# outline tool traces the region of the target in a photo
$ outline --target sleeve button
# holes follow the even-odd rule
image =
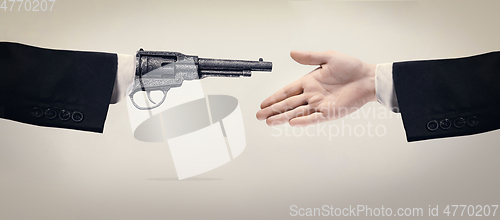
[[[427,128],[429,131],[433,131],[437,130],[439,126],[438,127],[438,122],[436,120],[432,120],[427,123]]]
[[[61,110],[59,113],[59,118],[64,121],[65,121],[71,118],[71,114],[70,112],[65,110]]]
[[[464,118],[460,117],[460,118],[455,119],[453,123],[456,128],[461,128],[465,126],[466,122]]]
[[[39,118],[43,116],[44,114],[44,113],[43,109],[42,109],[38,107],[34,107],[33,111],[31,113],[32,116],[35,117]]]
[[[467,119],[467,124],[472,127],[477,126],[479,124],[479,120],[476,116],[472,116]]]
[[[448,119],[444,119],[442,120],[441,120],[439,124],[442,129],[446,130],[450,128],[451,126],[451,121]]]
[[[57,115],[57,113],[52,109],[49,108],[45,110],[45,114],[44,112],[46,118],[50,119],[54,119]]]
[[[77,123],[82,121],[83,119],[83,114],[80,112],[76,111],[75,112],[74,111],[72,115],[72,119],[74,122],[78,122]]]

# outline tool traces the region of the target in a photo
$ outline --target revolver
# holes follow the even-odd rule
[[[235,60],[200,58],[197,56],[186,55],[176,52],[154,51],[145,51],[141,48],[136,54],[136,64],[135,79],[129,94],[132,103],[138,110],[149,110],[160,106],[165,100],[168,92],[171,88],[180,87],[185,80],[197,80],[209,77],[250,77],[253,71],[266,71],[270,72],[272,69],[272,62],[266,62],[261,58],[257,61]],[[151,102],[141,106],[134,101],[134,95],[142,91],[146,92],[147,99]],[[158,92],[162,93],[162,99],[154,101],[150,92]]]

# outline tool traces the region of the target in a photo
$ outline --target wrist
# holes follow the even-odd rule
[[[376,88],[376,77],[375,79],[376,73],[376,69],[377,65],[374,64],[364,63],[364,66],[365,78],[367,82],[368,96],[368,100],[371,101],[377,101]]]

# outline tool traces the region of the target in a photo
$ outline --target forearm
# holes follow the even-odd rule
[[[500,53],[495,52],[464,58],[390,63],[377,65],[376,76],[376,90],[378,102],[396,112],[401,112],[408,141],[413,141],[436,138],[474,134],[499,129],[500,119],[497,113],[499,106],[500,93],[497,88],[500,83]]]
[[[0,42],[0,65],[2,69],[2,80],[0,80],[0,117],[20,122],[44,126],[66,128],[98,132],[102,132],[117,73],[117,55],[109,53],[75,51],[47,49],[15,43],[5,42]]]

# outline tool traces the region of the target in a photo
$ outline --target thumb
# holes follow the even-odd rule
[[[319,65],[326,64],[331,57],[331,53],[327,51],[321,52],[301,51],[297,51],[293,50],[290,52],[290,56],[297,62],[306,65]]]

